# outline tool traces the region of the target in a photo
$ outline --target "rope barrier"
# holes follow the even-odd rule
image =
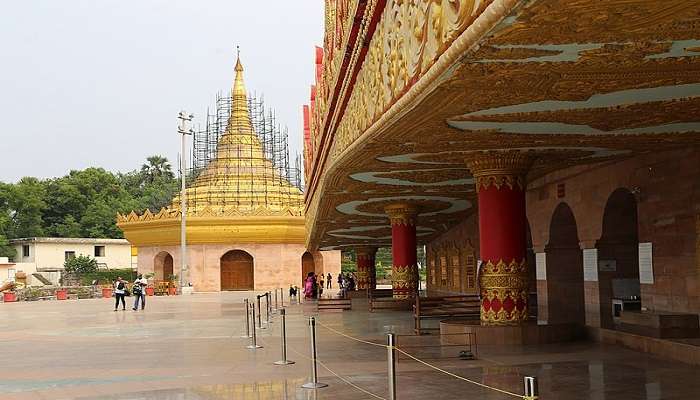
[[[483,388],[488,389],[507,395],[527,400],[527,397],[520,394],[518,394],[505,390],[493,387],[461,376],[445,370],[420,359],[403,350],[395,346],[393,348],[400,353],[423,365],[452,377],[472,384]],[[390,346],[356,338],[334,329],[327,326],[322,323],[317,321],[317,324],[326,329],[338,335],[349,339],[358,342],[370,345],[389,349]]]
[[[523,399],[526,399],[526,397],[522,395],[511,392],[501,389],[493,387],[487,385],[461,376],[450,372],[433,365],[420,359],[397,347],[394,347],[395,350],[402,354],[403,354],[417,362],[435,370],[443,373],[447,375],[483,388],[489,389],[503,394]]]
[[[388,348],[388,346],[383,344],[373,342],[360,339],[351,336],[343,333],[330,327],[326,325],[317,320],[317,324],[326,329],[338,335],[349,339],[358,342],[370,345],[384,348]]]
[[[316,357],[316,362],[323,368],[331,374],[343,382],[357,390],[376,399],[381,400],[389,400],[384,397],[380,396],[365,389],[361,387],[347,379],[343,377],[331,369],[323,362]],[[314,359],[298,351],[292,346],[288,346],[289,350],[294,353],[298,356],[313,363]],[[261,338],[260,340],[265,344],[265,341]],[[387,346],[382,345],[383,348]],[[376,345],[376,343],[372,343]]]

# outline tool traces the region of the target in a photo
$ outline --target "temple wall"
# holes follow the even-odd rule
[[[642,306],[650,310],[700,313],[700,180],[700,149],[689,149],[650,153],[617,162],[574,167],[552,173],[528,183],[527,212],[533,252],[538,254],[529,263],[531,271],[535,271],[539,320],[555,322],[571,314],[576,307],[567,308],[575,300],[568,297],[572,292],[583,291],[585,323],[590,326],[605,326],[611,317],[609,304],[614,281],[625,282],[639,279],[639,243],[652,243],[653,283],[640,283]],[[471,242],[478,257],[478,219],[471,216],[428,244],[428,289],[440,290],[446,287],[433,280],[430,254],[447,255],[446,246]],[[630,207],[615,207],[613,199],[626,196],[636,207],[637,237],[623,228]],[[573,219],[574,239],[560,240]],[[569,222],[554,213],[559,209],[571,209]],[[590,268],[583,275],[580,269],[584,264],[584,251],[589,267],[598,263],[598,268]],[[550,227],[557,238],[550,239]],[[439,257],[437,257],[435,271],[439,271]]]
[[[221,257],[228,252],[234,250],[241,250],[247,252],[253,257],[255,290],[267,290],[280,287],[284,288],[292,284],[299,285],[301,278],[301,257],[306,250],[302,244],[265,244],[221,245],[188,245],[188,254],[190,269],[190,280],[196,292],[220,291],[221,286],[220,263]],[[139,272],[144,274],[154,272],[156,256],[162,252],[168,252],[173,258],[174,272],[178,275],[180,266],[180,246],[153,246],[139,248],[138,267]],[[339,269],[339,255],[338,257],[338,271]]]

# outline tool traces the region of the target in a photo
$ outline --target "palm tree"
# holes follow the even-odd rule
[[[167,158],[157,155],[147,157],[147,163],[142,165],[141,172],[144,176],[144,178],[147,182],[151,183],[157,179],[162,178],[171,179],[175,177],[170,163]]]

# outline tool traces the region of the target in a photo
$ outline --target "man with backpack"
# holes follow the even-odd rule
[[[132,309],[137,312],[139,305],[139,301],[141,301],[141,310],[145,309],[145,302],[146,298],[145,289],[148,283],[146,279],[144,279],[142,274],[138,274],[138,279],[136,279],[132,288],[133,295],[135,296],[135,300],[134,305]]]

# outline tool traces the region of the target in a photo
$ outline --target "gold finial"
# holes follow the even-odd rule
[[[242,72],[243,70],[242,63],[241,65],[240,58],[240,46],[236,46],[237,52],[237,60],[235,68],[236,73],[237,72]],[[238,78],[238,73],[237,76]]]

